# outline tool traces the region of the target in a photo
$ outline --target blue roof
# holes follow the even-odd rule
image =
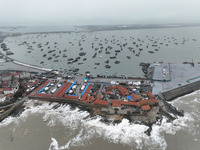
[[[42,74],[41,73],[37,73],[34,75],[38,76]]]
[[[69,91],[73,86],[76,82],[73,82],[69,88],[65,91],[65,95],[68,91],[69,93]]]
[[[129,95],[130,96],[127,96],[128,101],[129,100],[133,98]]]

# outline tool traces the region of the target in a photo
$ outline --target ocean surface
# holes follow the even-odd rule
[[[89,32],[87,31],[83,32],[61,33],[39,34],[25,34],[21,36],[11,37],[8,38],[4,41],[13,53],[10,57],[23,62],[49,68],[60,70],[65,70],[72,71],[77,68],[79,69],[78,73],[84,73],[88,70],[92,74],[115,75],[138,76],[143,76],[141,68],[139,65],[142,62],[146,62],[151,63],[157,61],[162,61],[166,63],[181,63],[185,61],[194,61],[195,63],[200,62],[200,27],[184,27],[180,28],[169,28],[155,29],[133,30],[102,31],[94,32]],[[77,59],[77,62],[71,64],[72,61]],[[110,68],[105,68],[106,64],[110,66]],[[109,57],[116,57],[114,60]],[[108,59],[109,63],[105,63]],[[115,61],[119,61],[118,65]]]
[[[122,150],[120,149],[128,150],[133,149],[131,150],[141,149],[145,150],[150,149],[175,150],[198,150],[200,146],[200,104],[200,91],[196,92],[177,99],[172,102],[173,105],[185,111],[185,116],[177,119],[171,123],[167,122],[165,118],[163,120],[161,125],[153,125],[151,136],[147,136],[144,132],[148,127],[141,125],[130,123],[125,119],[120,123],[115,125],[113,124],[105,124],[100,121],[100,117],[84,119],[88,116],[88,113],[77,108],[73,109],[68,105],[63,105],[56,109],[51,109],[57,103],[49,104],[44,104],[40,106],[27,108],[18,118],[9,117],[0,124],[0,146],[2,150],[44,150],[63,150],[67,149],[82,150],[91,150],[93,149],[98,150],[109,149]]]
[[[0,123],[0,149],[5,150],[63,150],[67,149],[80,150],[100,150],[104,149],[127,150],[135,150],[140,149],[145,150],[150,149],[175,150],[198,150],[200,146],[200,90],[193,93],[176,99],[171,103],[176,107],[185,111],[184,117],[180,117],[171,123],[164,118],[161,125],[153,125],[151,136],[147,136],[144,132],[148,127],[144,125],[130,123],[125,118],[120,124],[107,124],[100,122],[101,117],[92,118],[88,118],[88,113],[77,108],[72,108],[68,105],[62,105],[56,109],[52,109],[57,103],[45,103],[40,106],[27,106],[24,112],[18,117],[9,117]],[[62,70],[72,68],[79,68],[81,73],[88,71],[95,74],[123,74],[129,76],[135,75],[138,76],[143,76],[139,66],[139,62],[148,62],[161,61],[175,63],[181,63],[184,61],[193,61],[196,63],[200,61],[200,27],[187,27],[183,28],[174,28],[156,29],[136,30],[114,31],[89,32],[54,34],[27,34],[17,37],[12,37],[8,38],[4,41],[15,54],[10,57],[30,64],[34,64]],[[78,62],[73,64],[67,64],[69,58],[77,58],[79,52],[86,52],[85,56],[81,56],[81,58]],[[115,55],[115,50],[119,50],[116,60],[108,58]],[[55,58],[53,55],[51,60],[46,59],[55,53],[59,62],[54,62]],[[105,54],[106,49],[109,45],[114,48],[109,50],[110,54]],[[109,60],[110,69],[105,68],[105,60]],[[27,53],[28,46],[32,46],[31,52]],[[43,48],[38,48],[37,44],[41,44]],[[30,44],[20,45],[25,41]],[[97,55],[94,59],[92,57],[97,51]],[[118,64],[113,63],[117,60],[121,62]],[[55,49],[51,54],[47,51]],[[47,53],[47,58],[42,56]],[[128,49],[131,45],[134,49]],[[101,64],[95,65],[96,61]],[[63,54],[68,56],[63,58]],[[128,55],[132,59],[127,59]],[[147,52],[152,50],[154,53]],[[84,57],[88,60],[83,61]],[[41,60],[45,63],[40,64]],[[153,44],[158,46],[154,48]],[[143,51],[138,49],[142,47]],[[120,46],[122,44],[122,51]],[[76,63],[83,63],[79,65]],[[48,45],[45,44],[49,41]],[[139,56],[134,55],[139,54]]]
[[[38,32],[53,32],[70,31],[75,31],[84,30],[79,28],[78,28],[74,26],[68,25],[55,25],[57,26],[53,25],[27,25],[29,26],[25,25],[27,26],[16,26],[18,27],[12,26],[8,27],[4,26],[0,26],[0,30],[1,32],[16,33],[30,33],[35,32],[33,33]]]

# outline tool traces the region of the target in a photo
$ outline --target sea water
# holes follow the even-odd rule
[[[0,148],[8,150],[20,150],[24,149],[35,150],[60,150],[64,149],[87,150],[94,149],[98,150],[107,149],[126,150],[145,149],[188,150],[196,150],[200,148],[200,90],[193,93],[179,98],[171,103],[180,110],[185,110],[184,117],[180,117],[172,122],[167,122],[164,117],[161,125],[153,125],[152,129],[151,136],[147,136],[144,132],[148,129],[148,126],[131,123],[124,119],[118,124],[107,124],[100,121],[102,117],[88,118],[89,113],[78,108],[72,108],[68,105],[62,105],[56,109],[52,108],[58,103],[44,103],[40,106],[27,106],[20,116],[16,117],[9,117],[0,123]],[[11,37],[5,40],[8,45],[15,54],[12,57],[23,62],[32,63],[40,65],[40,61],[45,60],[44,66],[56,68],[68,69],[67,61],[63,60],[57,64],[43,59],[42,54],[39,54],[40,49],[33,45],[34,48],[33,53],[27,54],[27,47],[17,45],[26,40],[30,43],[34,42],[39,43],[46,43],[48,40],[51,44],[58,41],[59,45],[57,52],[61,49],[67,49],[67,58],[76,57],[80,47],[75,41],[81,39],[81,36],[86,36],[85,43],[81,46],[87,54],[85,57],[88,58],[80,71],[90,70],[93,73],[115,73],[129,75],[142,75],[139,70],[138,63],[143,62],[163,61],[165,62],[180,63],[183,61],[190,61],[199,62],[199,45],[200,27],[188,27],[186,28],[151,29],[143,30],[115,31],[104,31],[92,33],[51,34],[47,34],[47,39],[42,35],[31,34],[18,37]],[[168,38],[172,41],[177,38],[178,44],[168,44],[168,46],[161,44],[159,50],[152,54],[144,48],[139,57],[132,54],[128,49],[124,48],[117,58],[121,63],[116,66],[112,61],[110,70],[104,68],[104,64],[95,70],[91,66],[93,67],[95,62],[104,63],[100,60],[108,59],[107,55],[99,54],[96,56],[103,55],[92,60],[94,50],[90,48],[92,43],[98,44],[102,40],[108,39],[110,43],[114,38],[120,42],[130,44],[131,36],[139,42],[138,37],[145,46],[154,38],[160,40],[164,43],[164,39]],[[130,60],[125,57],[128,55],[132,56]],[[70,67],[77,67],[77,64],[74,64]],[[98,42],[95,42],[95,37],[98,38]],[[74,44],[70,46],[69,41]],[[187,41],[182,44],[183,40]]]
[[[40,106],[28,106],[25,110],[19,117],[10,117],[4,120],[0,125],[0,137],[1,149],[16,149],[14,150],[29,149],[33,150],[35,149],[42,150],[46,149],[53,150],[76,149],[95,149],[99,150],[104,149],[114,149],[118,150],[122,149],[165,149],[169,150],[174,149],[181,150],[185,149],[197,150],[200,145],[200,129],[199,125],[200,109],[200,91],[198,91],[177,99],[171,103],[179,109],[183,109],[185,113],[184,117],[180,117],[172,122],[167,122],[164,117],[161,125],[153,125],[152,129],[151,136],[147,136],[144,132],[148,129],[148,126],[131,123],[124,118],[120,124],[107,124],[100,121],[102,117],[88,118],[88,112],[80,110],[79,108],[72,108],[68,105],[62,105],[56,109],[52,108],[58,103],[53,103],[51,104],[45,103]]]
[[[21,36],[11,37],[8,38],[4,41],[15,55],[8,56],[14,59],[18,60],[22,62],[36,65],[57,70],[73,70],[74,68],[78,68],[80,73],[84,73],[88,70],[92,74],[115,75],[138,76],[142,77],[144,75],[139,64],[142,62],[146,62],[150,63],[160,61],[167,63],[181,63],[185,61],[196,62],[194,63],[200,62],[199,56],[200,54],[200,27],[182,27],[180,28],[170,28],[154,29],[132,30],[101,31],[95,32],[84,31],[84,32],[61,33],[37,34],[25,34]],[[70,58],[75,59],[80,56],[78,62],[72,64],[68,64]],[[105,60],[109,60],[110,69],[105,68]],[[82,52],[86,53],[83,57],[78,55]],[[119,65],[114,63],[116,60],[120,61]],[[112,59],[109,57],[116,56],[116,59]],[[117,54],[115,50],[121,50]],[[110,52],[110,54],[106,54],[106,50]],[[38,44],[40,44],[41,48],[38,48]],[[50,49],[54,52],[49,53]],[[48,60],[49,56],[53,59]],[[94,58],[95,53],[97,53],[96,57]],[[108,48],[112,46],[112,50]],[[130,59],[126,58],[130,55]],[[101,63],[98,65],[94,64],[96,63]],[[26,48],[31,47],[31,50]],[[21,44],[24,42],[28,44]],[[87,60],[83,61],[85,57]],[[67,57],[63,57],[64,54]]]

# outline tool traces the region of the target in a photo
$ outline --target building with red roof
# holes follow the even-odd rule
[[[79,100],[78,99],[80,98],[78,96],[66,95],[64,95],[64,98],[71,99]]]
[[[148,105],[145,105],[141,106],[141,108],[143,111],[147,111],[150,110],[150,106]]]
[[[39,81],[35,81],[37,82],[33,82],[27,83],[27,86],[31,86],[35,85],[39,83]]]
[[[18,76],[20,74],[16,73],[13,73],[12,76]]]
[[[11,93],[10,93],[6,95],[6,98],[9,98],[7,99],[12,98],[13,94]]]
[[[155,98],[155,96],[150,92],[146,92],[147,96],[151,99]]]
[[[105,91],[104,94],[105,94],[109,95],[113,93],[110,91]]]
[[[91,84],[90,84],[85,91],[80,100],[83,101],[85,101],[93,85]]]
[[[140,103],[141,107],[143,105],[148,105],[146,104],[151,105],[157,105],[158,104],[158,100],[156,99],[149,99],[145,100],[142,100],[137,103]]]
[[[101,95],[98,95],[97,99],[93,102],[93,104],[101,107],[101,106],[106,107],[108,107],[109,103],[108,101],[101,100]]]
[[[128,90],[121,85],[117,85],[118,90],[120,91],[122,95],[129,95],[129,94]]]
[[[136,94],[132,93],[131,96],[134,101],[139,101],[140,99]]]
[[[129,94],[128,90],[121,85],[117,85],[117,86],[108,87],[107,90],[109,90],[105,92],[105,94],[109,94],[112,92],[109,92],[110,90],[117,89],[119,90],[121,94],[125,96],[125,95],[129,95]]]
[[[51,82],[48,80],[46,80],[41,86],[36,89],[37,93],[38,92],[44,87]]]
[[[112,106],[115,107],[121,107],[122,101],[112,100]]]

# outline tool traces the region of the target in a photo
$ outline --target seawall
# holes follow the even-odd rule
[[[164,92],[161,93],[165,99],[166,101],[170,101],[181,96],[188,94],[200,89],[200,81],[198,81],[185,85],[182,86],[168,91]]]
[[[22,100],[22,101],[17,102],[14,104],[13,105],[13,106],[6,111],[1,114],[0,118],[0,122],[10,115],[16,111],[18,110],[16,109],[18,109],[22,106],[25,101],[26,100]]]

